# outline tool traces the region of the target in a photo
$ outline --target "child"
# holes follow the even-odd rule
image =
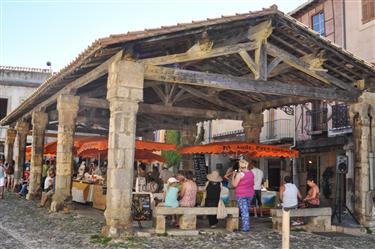
[[[179,182],[176,178],[172,177],[167,180],[167,183],[168,185],[165,194],[165,201],[164,206],[167,207],[177,208],[179,205],[178,196],[179,190],[178,186],[177,186]],[[172,220],[176,227],[180,227],[179,226],[177,219],[177,216],[174,216]]]
[[[165,202],[165,207],[170,207],[177,208],[179,205],[178,198],[178,194],[179,190],[177,186],[178,182],[179,182],[176,178],[172,177],[167,180],[168,186],[166,191]]]

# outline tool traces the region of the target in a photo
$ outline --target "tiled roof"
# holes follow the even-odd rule
[[[42,96],[50,90],[56,91],[70,83],[63,79],[66,78],[72,79],[79,76],[79,68],[92,60],[98,54],[100,58],[102,50],[114,48],[119,50],[113,50],[113,55],[118,51],[122,49],[125,43],[141,40],[161,38],[180,32],[235,22],[250,19],[262,18],[274,15],[284,20],[290,24],[294,24],[298,30],[303,30],[308,35],[319,40],[319,45],[324,45],[331,49],[333,49],[350,59],[359,66],[364,67],[373,72],[375,68],[373,65],[345,50],[324,37],[313,31],[306,26],[290,16],[278,10],[276,5],[269,7],[260,11],[250,12],[242,14],[236,14],[232,16],[223,16],[218,18],[214,18],[169,26],[163,26],[159,28],[147,29],[140,31],[133,31],[122,34],[114,35],[96,40],[81,53],[70,63],[58,72],[50,77],[15,110],[2,120],[2,124],[8,124],[12,122],[20,116],[29,111],[30,106],[34,106],[40,101],[49,96]]]
[[[303,4],[299,6],[295,9],[288,13],[288,15],[291,15],[292,16],[296,14],[300,11],[301,11],[306,8],[310,6],[312,4],[319,1],[320,0],[309,0]]]
[[[51,70],[49,69],[38,68],[20,67],[8,66],[4,66],[0,65],[0,70],[5,71],[11,71],[28,72],[46,73],[50,74],[51,72]]]

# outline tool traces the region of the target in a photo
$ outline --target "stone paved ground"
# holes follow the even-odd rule
[[[113,248],[191,248],[197,249],[226,248],[246,248],[267,249],[280,248],[281,240],[280,235],[270,229],[270,222],[266,219],[254,221],[251,233],[247,234],[221,232],[217,233],[206,231],[195,237],[174,237],[154,236],[147,238],[133,238],[125,242],[109,241],[105,238],[100,236],[99,232],[104,223],[103,216],[101,212],[88,208],[81,208],[70,213],[48,213],[47,209],[36,208],[36,202],[30,202],[11,194],[7,194],[6,199],[0,201],[0,249],[35,249],[40,248],[57,249],[84,248],[82,249]],[[339,236],[327,237],[304,232],[291,232],[291,247],[300,249],[307,248],[329,249],[350,248],[363,249],[368,248],[375,249],[375,235],[365,235],[360,237],[346,236]]]

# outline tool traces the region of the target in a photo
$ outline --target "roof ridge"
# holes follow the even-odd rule
[[[51,73],[51,70],[46,68],[40,68],[28,67],[12,66],[0,65],[0,70],[20,71],[27,72],[32,72],[47,73]]]

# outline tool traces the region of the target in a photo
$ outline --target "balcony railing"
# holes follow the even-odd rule
[[[350,133],[352,132],[352,129],[350,125],[349,111],[349,107],[347,105],[343,104],[332,105],[332,126],[329,130],[328,135],[331,136],[335,136]]]
[[[323,107],[316,110],[308,111],[306,113],[306,124],[305,129],[308,135],[315,135],[324,133],[328,131],[328,111],[327,107]]]
[[[263,143],[276,142],[285,140],[289,140],[293,139],[293,131],[294,127],[291,119],[278,119],[271,121],[265,122],[261,132],[260,138],[260,142]]]
[[[8,128],[6,127],[0,127],[0,141],[4,142],[6,138],[6,132]]]

